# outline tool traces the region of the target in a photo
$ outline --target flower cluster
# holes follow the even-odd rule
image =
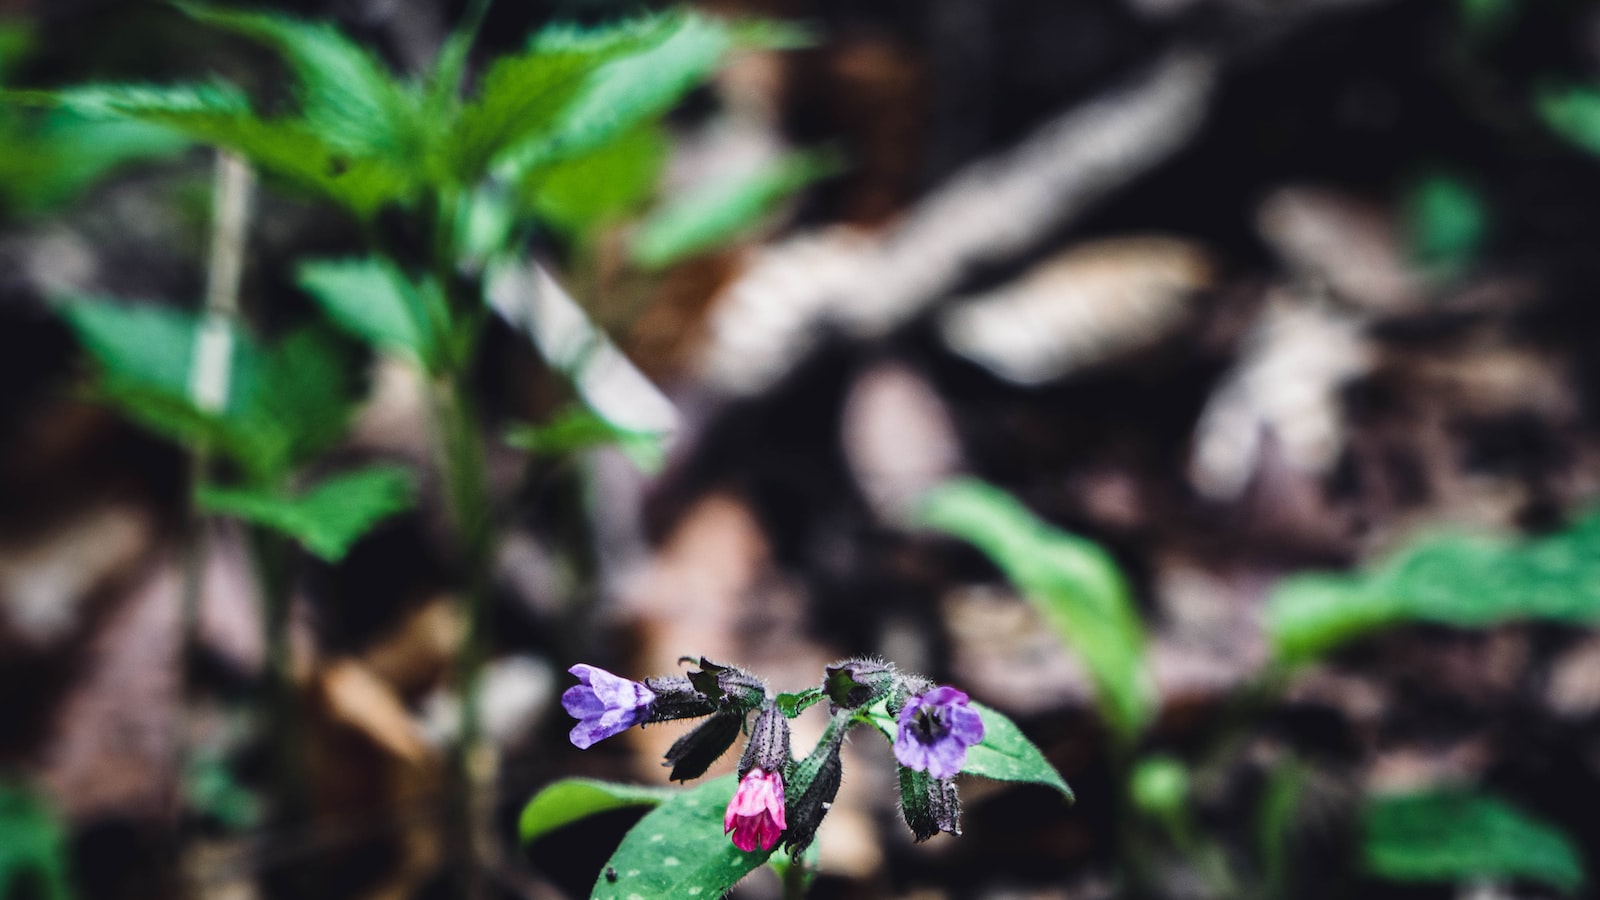
[[[684,718],[705,718],[704,722],[675,742],[665,755],[673,780],[697,779],[745,733],[749,735],[737,769],[739,783],[724,815],[724,831],[742,852],[771,851],[782,842],[793,855],[808,847],[838,790],[842,775],[840,753],[845,735],[855,724],[874,724],[887,733],[892,722],[895,757],[900,766],[901,809],[914,836],[919,842],[941,832],[959,833],[959,806],[954,779],[966,763],[969,749],[983,741],[984,720],[962,691],[901,673],[888,663],[867,659],[849,660],[827,667],[821,687],[774,698],[758,678],[739,668],[699,658],[699,669],[686,674],[633,681],[583,663],[568,670],[580,681],[562,695],[563,708],[578,721],[569,737],[580,750],[637,725]],[[815,749],[801,761],[791,755],[788,719],[821,700],[828,700],[832,719]]]

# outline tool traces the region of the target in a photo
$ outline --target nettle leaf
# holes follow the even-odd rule
[[[712,73],[734,44],[726,25],[716,20],[693,14],[675,14],[663,19],[663,36],[619,57],[592,72],[552,126],[548,140],[530,149],[537,155],[570,155],[594,149],[641,123],[665,112]]]
[[[524,190],[535,213],[544,221],[566,233],[583,235],[626,215],[644,202],[654,191],[668,148],[666,136],[656,123],[644,123],[589,152],[534,169],[524,183]]]
[[[837,170],[837,163],[830,155],[816,153],[794,153],[773,161],[747,174],[712,183],[671,202],[643,223],[632,245],[632,260],[645,269],[656,269],[716,246],[746,230],[771,211],[779,202],[806,185]]]
[[[518,151],[530,161],[553,152],[548,140],[557,120],[603,65],[629,53],[636,53],[665,39],[680,16],[667,15],[628,21],[594,29],[581,29],[564,25],[552,26],[536,35],[525,52],[500,58],[490,66],[475,97],[463,106],[446,150],[459,177],[474,182],[506,154]],[[512,168],[526,170],[527,161]]]
[[[530,843],[548,833],[580,819],[615,809],[638,806],[656,806],[675,797],[680,792],[675,789],[620,784],[590,779],[572,778],[558,781],[544,788],[530,800],[523,810],[519,820],[519,835],[523,843]]]
[[[51,809],[33,792],[10,785],[0,785],[0,897],[26,896],[54,900],[65,900],[72,896],[68,874],[68,844],[66,832]]]
[[[157,85],[87,85],[55,92],[22,92],[11,96],[23,102],[56,106],[88,117],[132,119],[166,127],[194,141],[231,150],[265,171],[289,182],[298,189],[333,200],[367,219],[385,204],[407,200],[416,190],[415,174],[405,167],[383,159],[353,155],[326,140],[305,124],[291,119],[266,120],[256,116],[243,94],[229,85],[211,84],[161,87]]]
[[[402,467],[382,466],[330,477],[302,494],[288,496],[261,489],[229,489],[203,485],[195,495],[202,510],[234,516],[287,534],[322,559],[335,563],[344,557],[352,545],[385,518],[410,508],[414,502],[414,488],[410,472]]]
[[[230,391],[220,410],[199,409],[192,397],[191,370],[200,324],[193,314],[155,305],[125,303],[97,298],[77,297],[62,301],[61,313],[99,369],[98,392],[130,417],[163,436],[181,441],[206,441],[233,455],[249,445],[249,435],[230,417],[239,413],[243,403],[239,386],[242,374],[241,360],[254,349],[237,336],[229,379]]]
[[[394,264],[378,258],[315,261],[302,264],[296,273],[299,286],[313,297],[336,325],[370,344],[406,355],[427,367],[432,367],[438,358],[439,348],[429,311],[430,301]]]
[[[268,349],[242,357],[239,369],[240,390],[243,396],[238,411],[229,413],[229,421],[237,421],[250,437],[249,460],[260,473],[287,473],[334,444],[344,434],[353,408],[354,394],[348,354],[332,335],[322,329],[306,328],[292,334]]]
[[[1364,860],[1367,870],[1384,879],[1412,882],[1458,882],[1486,878],[1513,878],[1539,882],[1571,894],[1582,886],[1586,877],[1578,847],[1561,829],[1493,796],[1455,792],[1435,792],[1400,796],[1378,796],[1369,799],[1364,814]]]
[[[1071,802],[1075,802],[1075,793],[1043,754],[1008,717],[989,707],[974,702],[969,705],[981,715],[985,729],[984,740],[970,748],[961,772],[1002,781],[1041,784],[1058,790]],[[872,723],[892,744],[899,730],[897,719],[886,711],[884,704],[880,702],[867,711]]]
[[[171,130],[142,122],[122,120],[91,120],[65,110],[54,110],[40,120],[4,120],[0,125],[7,137],[0,145],[0,193],[9,212],[18,215],[40,215],[71,201],[111,172],[133,163],[173,158],[189,147],[189,143]]]
[[[656,433],[629,429],[616,425],[584,406],[576,406],[566,410],[544,425],[522,425],[514,427],[504,436],[507,444],[534,454],[552,457],[564,457],[599,447],[615,445],[640,469],[647,472],[658,472],[665,460],[664,436]]]
[[[1006,492],[979,481],[955,481],[934,490],[926,497],[916,519],[917,523],[967,540],[985,552],[1063,640],[1082,659],[1094,683],[1103,715],[1124,738],[1133,738],[1147,725],[1155,711],[1154,691],[1145,666],[1143,628],[1121,572],[1110,555],[1095,543],[1048,527]]]
[[[192,4],[179,4],[180,9],[197,20],[256,40],[275,48],[296,75],[301,113],[311,132],[333,146],[353,154],[382,156],[403,163],[422,159],[421,100],[419,93],[396,80],[382,62],[329,24],[309,22],[274,13],[227,10]]]
[[[629,831],[607,863],[590,893],[594,900],[629,900],[633,897],[656,898],[719,898],[771,856],[771,851],[744,852],[735,847],[723,831],[723,815],[737,785],[736,777],[730,774],[678,793],[649,813]]]
[[[1287,579],[1276,588],[1266,608],[1266,629],[1280,660],[1305,661],[1372,631],[1411,620],[1467,628],[1487,627],[1509,621],[1539,619],[1586,624],[1600,619],[1600,512],[1593,513],[1565,531],[1527,542],[1457,534],[1440,534],[1420,539],[1364,573],[1345,575],[1311,574]]]

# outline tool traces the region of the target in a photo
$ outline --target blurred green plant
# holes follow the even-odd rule
[[[1291,663],[1308,661],[1366,633],[1407,622],[1424,622],[1466,628],[1480,628],[1517,620],[1548,620],[1590,625],[1600,618],[1600,513],[1592,513],[1565,530],[1532,541],[1446,533],[1423,537],[1400,549],[1366,572],[1346,575],[1308,574],[1285,579],[1271,596],[1266,613],[1266,630],[1279,659]]]
[[[1515,879],[1540,883],[1571,895],[1586,882],[1581,855],[1571,839],[1560,829],[1496,797],[1456,790],[1403,795],[1380,795],[1369,798],[1363,814],[1363,858],[1368,872],[1392,881],[1462,883],[1484,879]]]
[[[1133,743],[1155,714],[1155,696],[1144,657],[1145,633],[1124,577],[1112,557],[1099,545],[1045,525],[1008,493],[976,480],[953,481],[928,493],[915,517],[916,524],[964,539],[984,551],[1058,635],[1082,660],[1095,686],[1102,714],[1125,743]]]
[[[0,898],[38,897],[44,900],[67,900],[73,895],[68,876],[67,845],[65,832],[52,810],[33,791],[14,784],[0,784]]]
[[[1422,264],[1439,268],[1447,273],[1457,272],[1472,262],[1487,237],[1490,221],[1489,210],[1481,192],[1469,181],[1458,175],[1441,171],[1434,171],[1423,174],[1410,184],[1403,202],[1403,219],[1413,257]]]

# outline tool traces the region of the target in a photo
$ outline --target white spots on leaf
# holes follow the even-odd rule
[[[662,863],[664,867],[675,867],[681,864],[679,859],[673,856],[670,856],[663,858]]]
[[[694,886],[690,886],[686,889],[686,893],[691,896],[695,896],[701,893],[703,889],[701,886],[696,885]]]

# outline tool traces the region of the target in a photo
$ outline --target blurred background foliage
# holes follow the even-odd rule
[[[250,5],[10,0],[0,13],[0,710],[0,898],[586,896],[628,827],[667,796],[656,760],[678,733],[655,727],[578,754],[556,700],[579,660],[637,678],[701,655],[747,664],[793,692],[831,659],[873,653],[955,685],[1016,721],[1078,793],[1073,807],[1041,788],[967,785],[965,835],[912,845],[870,773],[850,778],[819,837],[812,896],[834,898],[1587,896],[1600,858],[1600,571],[1600,315],[1600,6],[1580,0],[1083,0],[544,2],[317,0]],[[851,773],[890,772],[876,742],[849,745]],[[765,871],[735,889],[742,899],[780,895]],[[822,729],[810,713],[795,721],[801,748]]]

